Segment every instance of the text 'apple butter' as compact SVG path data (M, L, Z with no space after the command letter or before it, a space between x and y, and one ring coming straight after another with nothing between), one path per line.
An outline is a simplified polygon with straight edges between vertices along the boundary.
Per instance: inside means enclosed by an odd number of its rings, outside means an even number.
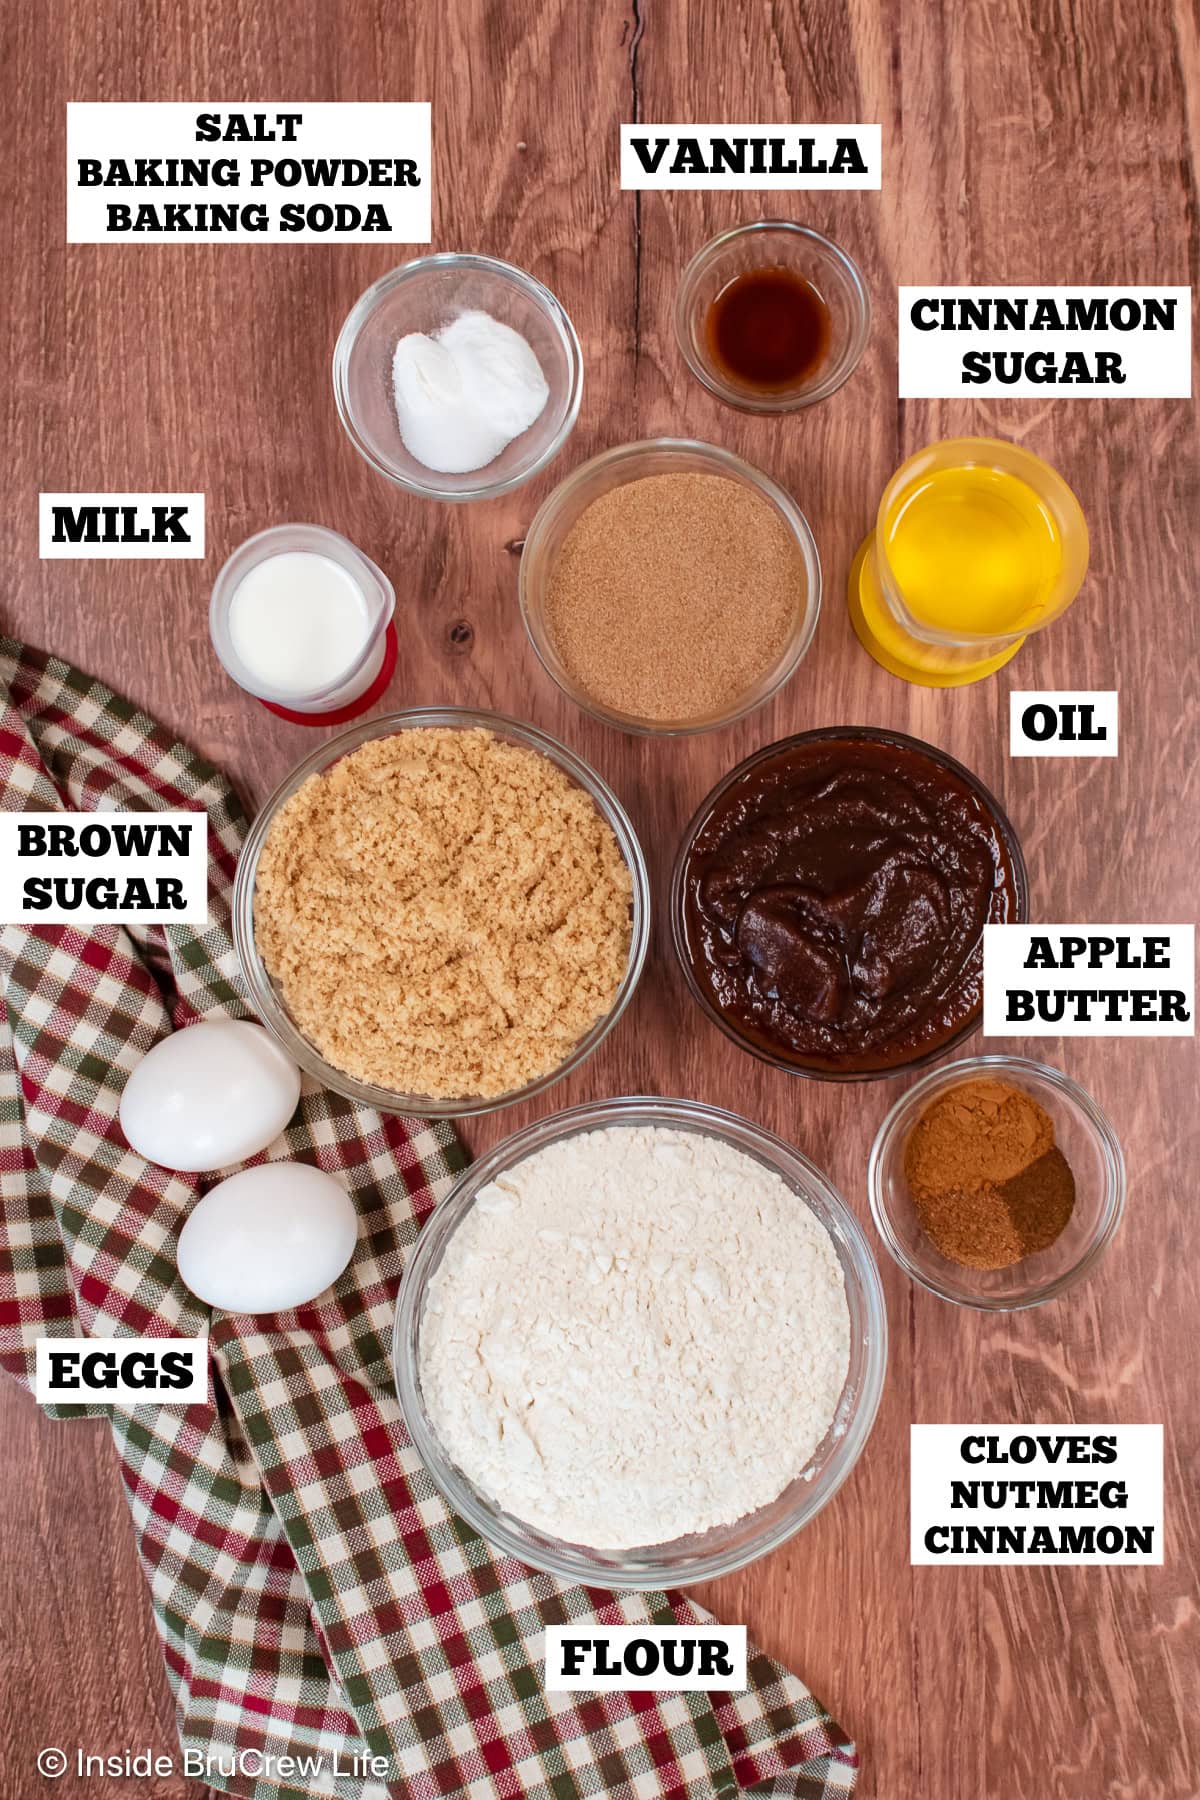
M833 1074L867 1074L908 1065L951 1043L978 1016L982 1002L982 935L984 924L1018 921L1024 914L1025 876L1010 828L984 790L941 755L909 738L865 731L809 733L767 749L745 765L703 809L683 859L678 895L680 947L700 994L747 1046L784 1065Z

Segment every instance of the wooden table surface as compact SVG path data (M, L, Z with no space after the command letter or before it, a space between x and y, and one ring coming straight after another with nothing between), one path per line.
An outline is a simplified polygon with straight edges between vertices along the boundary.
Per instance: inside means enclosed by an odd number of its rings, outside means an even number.
M801 1145L866 1220L865 1165L870 1138L902 1083L836 1088L792 1080L741 1055L699 1016L671 959L662 898L681 824L718 775L753 748L803 726L868 722L922 735L968 762L1002 798L1026 847L1036 913L1049 920L1186 921L1194 915L1197 842L1197 433L1190 403L1068 399L896 403L896 285L905 282L1182 283L1194 279L1200 55L1188 0L959 0L959 4L666 5L398 6L380 1L47 3L5 12L6 179L14 201L3 324L8 501L1 514L6 625L104 676L226 768L252 805L313 745L314 734L272 719L225 678L207 642L207 593L222 558L249 533L284 519L317 519L350 535L395 578L402 651L388 706L452 701L511 711L563 736L616 786L649 852L658 915L647 973L627 1017L592 1062L538 1103L465 1128L474 1148L560 1105L626 1091L688 1095L744 1112ZM849 1485L791 1545L706 1596L807 1679L860 1742L863 1800L1184 1800L1200 1791L1197 1709L1197 1429L1194 1403L1196 1063L1191 1041L1068 1040L1032 1046L1092 1090L1124 1140L1130 1177L1126 1222L1095 1276L1063 1301L1010 1319L959 1312L914 1289L880 1252L893 1348L879 1422ZM432 99L436 157L432 244L493 252L531 270L559 294L579 329L587 372L575 436L549 475L494 504L439 508L389 489L348 446L329 393L330 348L353 298L404 255L393 247L64 246L64 104L67 99ZM516 601L518 540L550 484L596 449L665 432L730 445L790 488L813 524L826 581L824 610L809 658L776 702L734 729L676 744L629 739L584 719L544 677L521 632ZM1092 532L1092 568L1075 609L994 680L959 692L920 691L885 676L856 646L842 602L849 559L892 469L927 439L976 431L1014 438L1054 461L1079 492ZM171 1710L112 1455L102 1427L54 1424L4 1389L0 1793L21 1800L44 1790L32 1761L41 1744L174 1748ZM1163 1568L910 1569L907 1546L910 1421L1069 1421L1164 1421L1167 1557ZM726 410L689 378L672 338L672 305L680 268L709 234L761 210L809 221L841 240L862 266L876 303L872 341L851 384L809 413L762 421ZM882 120L883 192L800 195L622 194L617 124L629 120ZM205 490L209 555L204 563L37 561L38 490ZM1122 753L1116 761L1008 760L1010 687L1120 688ZM185 1783L94 1781L83 1792L199 1799Z

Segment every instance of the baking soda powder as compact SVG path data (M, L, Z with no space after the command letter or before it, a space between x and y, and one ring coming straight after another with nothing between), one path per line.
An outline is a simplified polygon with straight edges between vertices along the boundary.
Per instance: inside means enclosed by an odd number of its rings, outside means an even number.
M542 415L550 390L534 350L517 331L479 310L462 312L437 334L410 333L398 340L393 359L393 386L400 435L409 453L432 471L465 474L485 467Z

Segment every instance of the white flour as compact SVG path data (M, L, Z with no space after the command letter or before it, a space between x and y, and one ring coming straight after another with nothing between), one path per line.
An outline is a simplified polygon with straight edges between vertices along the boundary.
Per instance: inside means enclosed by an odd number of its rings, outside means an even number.
M779 1177L721 1140L672 1128L616 1125L553 1143L480 1191L429 1286L422 1326L420 1378L430 1419L445 1450L478 1487L521 1520L576 1543L606 1549L654 1544L735 1520L773 1500L804 1467L834 1418L849 1363L849 1316L841 1267L828 1232Z

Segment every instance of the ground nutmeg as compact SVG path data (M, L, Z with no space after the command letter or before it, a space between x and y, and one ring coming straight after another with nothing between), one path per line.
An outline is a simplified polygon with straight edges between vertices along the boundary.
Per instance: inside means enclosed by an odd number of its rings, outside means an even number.
M1053 1122L1037 1100L1015 1085L990 1078L966 1080L938 1095L923 1112L909 1136L905 1150L905 1176L921 1226L942 1255L961 1265L984 1270L1005 1268L1053 1244L1068 1223L1075 1204L1075 1182L1069 1164L1056 1145Z

